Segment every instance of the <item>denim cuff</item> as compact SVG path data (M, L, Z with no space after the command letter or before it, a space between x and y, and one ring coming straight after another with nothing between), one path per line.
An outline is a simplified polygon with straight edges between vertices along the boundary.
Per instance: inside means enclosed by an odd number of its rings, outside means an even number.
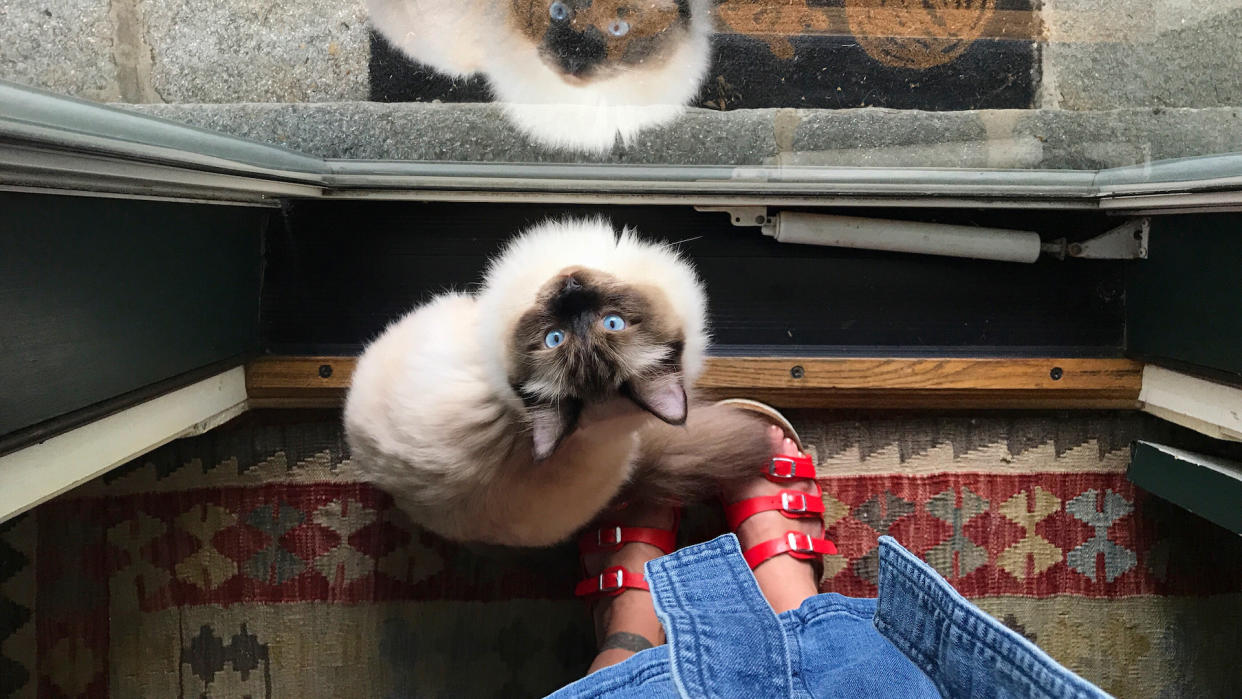
M787 697L792 695L791 661L783 628L759 589L754 577L743 558L736 536L729 534L648 562L645 567L656 610L668 637L673 680L681 697Z
M879 540L879 594L874 623L879 632L926 673L945 696L1008 696L1086 699L1109 696L1058 664L1044 652L967 601L927 564L886 535Z

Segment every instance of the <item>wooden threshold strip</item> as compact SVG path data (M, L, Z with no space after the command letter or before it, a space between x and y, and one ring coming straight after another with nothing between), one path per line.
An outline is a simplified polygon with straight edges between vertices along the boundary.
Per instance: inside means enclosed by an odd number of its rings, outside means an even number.
M1128 359L1011 358L809 358L711 357L698 385L698 395L708 398L741 397L761 400L782 408L917 409L1136 409L1141 386L1142 364ZM251 407L284 408L334 407L342 403L357 358L342 356L267 356L255 360L246 367L246 384Z

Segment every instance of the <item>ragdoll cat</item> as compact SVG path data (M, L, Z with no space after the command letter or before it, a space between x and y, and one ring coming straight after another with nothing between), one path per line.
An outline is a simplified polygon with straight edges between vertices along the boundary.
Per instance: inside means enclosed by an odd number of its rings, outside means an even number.
M751 477L769 457L770 446L759 418L732 407L693 403L686 392L702 369L707 341L705 294L692 266L670 247L640 240L631 230L618 234L602 219L547 222L514 239L487 267L484 284L476 294L447 293L434 298L389 326L359 358L345 408L345 425L354 465L365 477L391 493L414 521L450 539L520 546L544 546L564 540L616 499L673 501L712 496L717 484Z
M591 152L610 151L618 135L626 143L644 129L671 121L697 93L710 61L711 0L367 0L372 25L389 42L415 60L453 78L481 74L510 119L535 140L545 145Z

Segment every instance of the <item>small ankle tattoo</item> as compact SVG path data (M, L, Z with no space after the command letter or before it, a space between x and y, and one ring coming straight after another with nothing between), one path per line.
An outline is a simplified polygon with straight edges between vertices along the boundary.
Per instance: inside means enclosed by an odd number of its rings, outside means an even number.
M652 643L646 638L638 634L627 632L619 632L611 634L605 638L598 650L601 652L612 649L620 649L630 651L636 653L640 651L654 647Z

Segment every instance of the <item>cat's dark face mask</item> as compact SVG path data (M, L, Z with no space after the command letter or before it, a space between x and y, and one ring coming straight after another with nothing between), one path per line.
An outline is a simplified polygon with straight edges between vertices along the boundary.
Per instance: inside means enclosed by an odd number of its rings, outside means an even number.
M622 283L610 274L583 268L569 268L543 285L532 308L522 315L513 334L511 384L523 400L532 424L536 460L544 460L575 427L584 405L624 397L669 424L684 424L688 407L681 364L684 333L666 298L658 289Z
M581 84L610 76L622 69L661 59L678 39L685 36L689 17L688 0L512 0L514 14L526 35L537 44L540 55L544 62L570 84Z

